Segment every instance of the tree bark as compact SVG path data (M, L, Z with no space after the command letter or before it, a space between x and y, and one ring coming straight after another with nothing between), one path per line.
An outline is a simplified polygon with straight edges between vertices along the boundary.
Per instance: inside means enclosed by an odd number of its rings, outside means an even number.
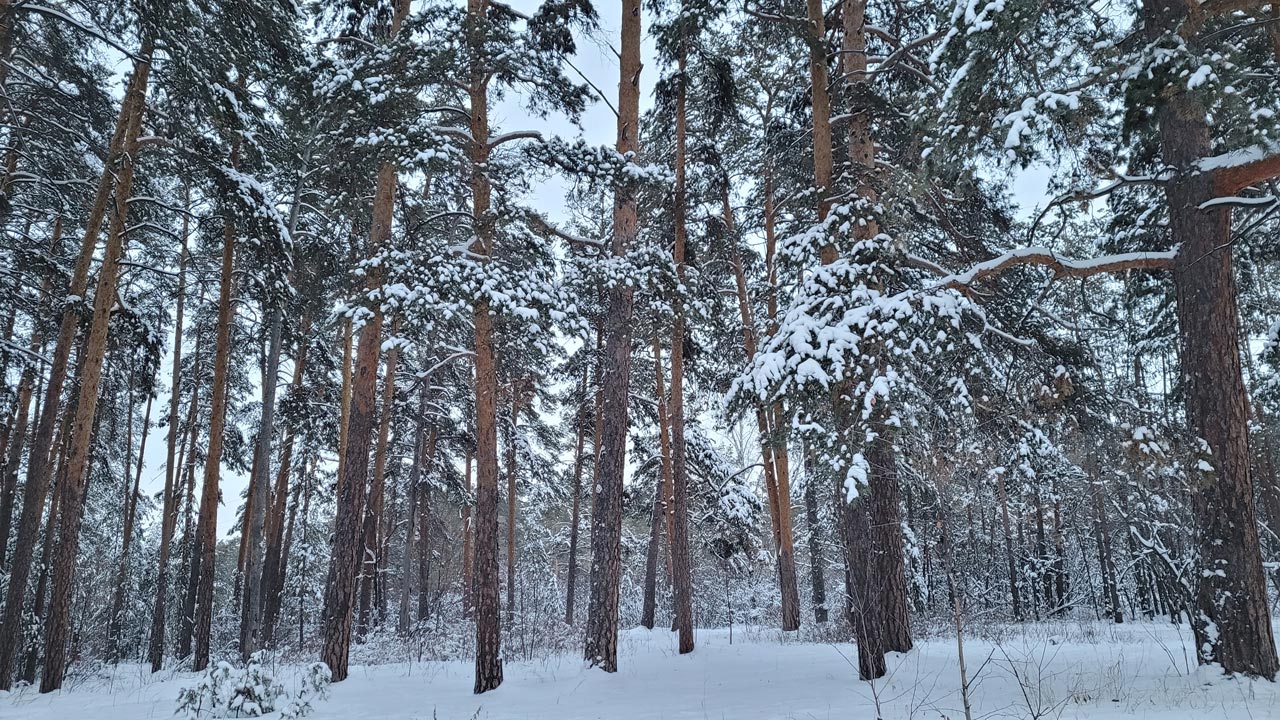
M879 606L880 635L886 651L907 652L912 648L911 631L900 504L899 483L896 453L889 436L890 428L881 426L868 451L870 497L867 501L871 524L870 549L872 564L867 581Z
M474 693L480 694L498 687L502 681L498 543L498 503L497 410L498 380L495 362L493 320L488 297L483 295L473 304L474 356L476 497L475 548L475 587L476 655ZM491 186L487 173L489 133L487 71L478 58L472 68L469 87L472 173L471 182L472 204L476 235L475 251L486 264L494 251L494 218L491 212ZM477 49L484 45L489 0L468 0L468 44Z
M566 600L565 623L570 626L574 623L573 602L574 585L576 581L576 559L579 531L582 488L582 478L584 459L583 407L580 406L575 416L575 446L573 480L571 503L567 577L566 582ZM583 387L584 392L588 387L588 371L584 368Z
M30 420L30 409L36 382L36 366L28 361L23 368L15 399L13 424L7 429L6 450L0 453L0 460L4 461L0 483L0 556L0 571L8 570L7 553L12 527L13 506L16 495L18 473ZM63 224L60 216L55 219L50 247L51 258L61 254ZM45 342L43 333L38 322L33 322L33 330L30 338L29 347L33 353L41 353ZM52 294L56 273L48 271L41 284L41 296L48 299ZM33 445L31 455L37 454Z
M234 261L236 238L236 219L229 205L223 212L223 239L213 373L211 383L210 425L199 514L196 530L196 545L192 564L196 590L193 623L193 671L202 671L208 666L211 649L218 508L221 502L220 482L221 462L225 431L233 317L232 295L234 283ZM239 146L238 140L232 150L231 163L233 168L238 164Z
M244 565L244 593L241 612L240 647L242 660L246 661L260 646L263 615L262 598L263 539L265 534L269 485L271 477L271 459L272 441L275 431L275 410L283 331L283 310L276 305L269 313L269 339L262 385L262 409L254 451L253 470L246 509L252 508L252 512L244 519L247 556Z
M67 645L70 639L70 614L83 505L88 474L88 464L99 394L99 386L106 353L111 311L116 303L116 287L125 238L128 201L131 197L135 156L145 103L145 92L150 70L151 40L146 40L134 71L133 92L125 98L128 121L114 195L114 209L95 290L94 301L69 451L67 482L60 489L62 510L59 523L58 544L52 560L53 572L48 616L45 628L45 659L40 688L42 694L60 688L67 668Z
M595 490L599 485L600 452L601 448L600 441L603 418L603 392L602 377L603 331L598 328L596 335L595 367L593 415L591 497L594 511ZM568 561L566 589L566 620L569 625L574 622L575 614L576 586L578 572L578 549L580 534L580 515L581 495L580 488L572 512L570 535L570 549Z
M432 533L433 529L431 499L432 484L425 481L419 488L418 513L418 521L419 529L417 546L418 566L418 618L420 622L429 618L431 609L430 578L431 563L433 554L432 547ZM429 468L434 468L439 435L437 429L433 428L428 439L425 458Z
M811 593L816 623L827 623L829 614L827 604L825 577L825 554L822 547L821 536L821 526L818 507L816 477L809 460L806 458L806 474L804 488L804 494L810 563Z
M370 482L369 497L364 517L363 532L363 550L360 577L359 616L360 632L367 633L372 627L373 621L371 614L375 592L375 585L381 582L378 576L383 540L381 531L385 506L385 488L386 456L394 407L398 349L394 346L388 350L385 365L381 406L374 457L374 471ZM399 317L393 323L391 334L396 336L399 326Z
M95 249L115 183L116 173L126 148L132 147L136 133L131 134L133 113L142 107L149 75L151 44L147 41L139 55L144 59L135 64L107 155L107 162L88 213L84 234L67 292L67 302L60 310L61 318L48 378L40 421L32 438L32 452L29 458L3 616L0 625L7 628L17 627L20 618L51 475L49 451L57 424L69 357L75 341L80 315L77 307L83 299L88 287L89 273ZM13 678L13 665L18 633L0 633L0 689L10 689Z
M1097 461L1091 450L1089 461L1089 481L1092 487L1092 502L1095 515L1094 527L1103 587L1102 587L1107 613L1118 624L1123 621L1123 612L1119 602L1118 587L1107 520L1101 479L1097 475Z
M424 381L419 391L419 401L415 421L413 463L410 472L407 494L409 501L406 532L402 555L401 580L401 593L397 629L401 636L407 636L411 628L410 600L411 596L411 565L415 536L415 525L419 495L421 494L423 481L424 448L428 387ZM466 483L470 486L470 456L468 453L467 461ZM431 443L435 442L435 431L433 427Z
M186 285L187 240L189 236L189 214L183 212L182 246L179 256L178 278L170 394L165 481L162 498L161 536L158 552L158 569L152 613L150 640L148 646L148 660L153 674L163 667L169 562L173 537L176 526L177 493L176 488L180 470L176 456L180 430L179 418L181 362ZM190 207L190 186L184 186L184 210Z
M656 331L652 343L655 368L655 390L659 436L660 464L651 512L650 531L647 547L641 619L641 626L652 630L655 624L657 574L662 532L668 511L666 500L671 483L672 470L666 396L661 344Z
M686 324L683 303L681 299L676 305L671 344L671 397L668 407L671 442L671 484L673 501L669 541L671 558L675 629L679 634L678 644L679 654L686 654L694 650L692 597L693 588L688 532L688 478L685 430L683 367ZM674 204L673 212L674 226L673 259L679 284L684 285L686 280L687 206L686 188L687 88L687 42L682 36L677 60L679 77L676 87L675 109L676 115L675 130L676 142Z
M346 679L347 675L357 577L360 565L362 546L362 525L377 384L378 360L383 318L376 308L360 329L355 374L352 380L348 424L342 456L342 471L338 479L334 541L324 599L321 660L329 666L334 683ZM384 161L378 171L372 211L368 255L375 255L388 245L391 235L398 170L392 161ZM409 0L396 0L389 36L395 38L408 11ZM380 267L367 274L367 289L377 289L382 281Z
M617 671L617 644L623 498L623 480L628 429L628 399L631 353L631 324L635 289L626 283L619 283L609 290L604 324L606 341L604 358L602 430L598 488L592 520L592 550L591 590L584 653L588 662L609 672ZM640 0L622 0L620 71L616 151L623 155L638 151L641 14ZM628 247L637 235L637 205L633 190L619 185L615 189L611 251L613 257L625 257Z
M183 460L179 465L186 477L184 484L184 505L182 514L184 518L182 549L183 559L180 576L185 576L186 583L182 595L179 630L176 646L178 658L185 658L190 655L194 624L196 589L199 572L199 558L196 549L194 522L195 494L195 447L198 435L198 423L200 376L199 361L202 357L203 333L198 331L195 349L191 398L188 413L188 432L182 454Z
M289 501L289 478L291 474L295 441L294 433L291 428L284 439L280 465L277 470L270 511L266 519L266 543L261 582L262 598L261 642L266 648L274 645L274 633L281 606L288 558L285 531L287 506L296 510L296 493L293 505ZM302 387L307 365L307 341L311 324L310 314L305 312L301 321L298 347L295 353L293 374L291 382L292 392L297 393Z
M59 496L56 492L50 502L49 515L46 521L39 565L39 572L32 605L32 614L37 622L42 622L46 612L46 604L51 556L56 543L56 531L60 513ZM39 656L37 644L33 643L28 651L20 679L30 684L34 682ZM65 474L61 474L58 483L65 479ZM67 444L63 443L64 458Z
M1019 593L1017 564L1014 549L1014 541L1009 510L1005 476L1001 474L995 481L997 496L1000 507L1006 561L1009 580L1011 606L1014 620L1019 622L1024 618Z
M1216 627L1213 646L1201 650L1201 661L1219 661L1225 671L1273 678L1279 667L1267 600L1250 466L1248 397L1242 379L1237 295L1232 259L1231 210L1222 205L1202 210L1202 204L1217 196L1214 173L1195 172L1196 163L1213 154L1214 146L1206 110L1182 83L1171 82L1157 112L1162 161L1178 172L1165 186L1172 242L1179 247L1173 271L1176 297L1185 402L1190 427L1203 442L1207 464L1212 468L1201 473L1193 495L1199 519L1200 560L1197 622ZM1187 14L1187 5L1173 0L1145 0L1142 15L1151 39L1176 30Z
M463 607L464 617L471 617L474 606L474 585L473 564L474 560L472 504L469 500L462 506L462 523L461 532L463 536L462 576L462 585ZM465 488L468 499L473 495L473 475L474 447L467 447L464 453L464 476Z
M793 530L791 516L789 470L785 438L774 438L782 433L783 427L770 427L768 409L761 407L756 410L757 430L761 445L761 460L772 525L774 550L777 556L782 615L781 626L784 631L794 631L800 627L799 593L795 564ZM756 328L740 248L735 239L733 243L733 266L746 355L749 363L754 359L757 347ZM732 235L735 225L726 185L722 194L723 215L726 226Z
M363 518L377 387L379 346L382 332L382 314L375 310L360 328L355 373L352 380L347 437L343 458L343 475L339 480L333 549L324 598L322 621L323 641L320 659L330 667L335 682L346 679L358 574L363 554ZM396 166L388 162L381 167L378 174L370 242L371 251L376 252L387 244L390 237L396 179ZM370 272L366 286L372 290L380 285L380 272Z
M120 638L123 609L136 515L146 444L149 433L153 397L149 393L144 414L143 432L140 445L137 466L131 486L127 483L127 472L130 468L126 463L126 487L132 487L125 495L124 501L125 513L123 526L121 554L119 558L108 630L108 649L111 661L118 661L121 656Z

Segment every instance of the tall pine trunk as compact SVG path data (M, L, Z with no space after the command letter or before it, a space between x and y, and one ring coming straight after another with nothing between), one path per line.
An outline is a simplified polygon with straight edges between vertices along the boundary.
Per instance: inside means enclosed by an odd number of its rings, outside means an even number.
M397 630L401 636L407 636L411 627L410 601L412 584L410 571L414 545L416 513L423 482L424 447L428 389L427 383L423 383L419 390L419 400L415 420L413 463L410 469L407 492L408 500L407 524L401 562L401 590ZM470 454L467 456L467 484L470 484ZM436 430L432 429L432 444Z
M672 497L670 546L675 628L678 633L678 649L681 655L694 650L692 595L693 589L691 558L688 535L688 471L684 405L684 351L686 328L683 304L677 303L671 343L671 395L669 407L672 467L671 479ZM686 180L687 98L687 39L681 36L678 61L679 80L676 86L675 130L676 142L674 203L674 238L673 257L678 281L682 286L686 280L687 206Z
M816 475L810 459L806 458L806 472L803 492L805 505L810 561L810 575L812 600L816 623L824 623L828 621L829 612L827 606L825 571L825 554L822 547L821 531L816 480Z
M1165 186L1172 243L1179 248L1173 271L1176 298L1185 404L1190 428L1206 444L1204 461L1213 469L1199 473L1193 498L1199 521L1200 567L1194 576L1198 579L1196 623L1211 642L1201 653L1202 662L1219 661L1224 670L1272 678L1280 668L1269 614L1250 465L1248 396L1243 383L1230 208L1224 205L1202 209L1207 201L1226 193L1215 187L1215 173L1197 172L1197 164L1215 151L1208 112L1183 84L1173 81L1157 112L1162 161L1177 172ZM1176 30L1187 15L1187 5L1173 0L1145 0L1141 14L1151 39Z
M332 555L324 595L321 660L329 666L335 682L346 679L358 576L363 554L363 516L372 440L382 324L382 313L374 312L360 328L356 356L356 367L352 381L347 434L343 457L343 474L338 480L337 511ZM371 255L385 246L390 236L397 168L391 163L385 163L378 172L370 238ZM371 272L367 280L369 289L378 287L379 273Z
M36 386L37 373L35 364L27 362L21 374L15 400L13 424L7 428L6 451L0 453L0 458L3 462L0 479L0 572L8 569L7 553L12 527L12 520L19 468L30 421L30 410ZM60 215L54 222L50 250L51 257L56 257L62 250L63 221ZM44 335L38 322L34 322L29 344L32 353L41 354L45 343ZM41 297L51 298L55 281L56 273L51 269L45 274L41 287ZM32 457L37 453L34 444L31 449Z
M126 462L126 485L128 489L124 497L125 514L122 532L120 557L118 563L108 630L108 649L111 660L118 661L121 655L120 638L124 603L135 525L141 480L147 439L149 435L151 411L153 398L149 393L144 414L143 432L139 449L138 460L132 483L128 483L127 476L130 467Z
M662 359L661 343L655 330L652 346L655 368L655 390L659 436L660 464L654 498L651 509L650 526L646 557L641 618L641 625L650 630L655 626L657 577L662 532L668 510L667 501L668 490L671 484L672 465L671 460L667 401L664 386L664 369Z
M221 500L220 483L221 461L225 435L232 327L234 320L232 301L236 236L236 219L229 204L223 211L223 235L213 373L211 381L211 400L208 442L192 563L195 592L193 614L193 670L202 671L208 666L211 651L218 507ZM238 140L232 152L231 164L234 169L238 161L239 147Z
M583 407L580 406L574 420L575 428L575 443L573 480L572 485L567 576L566 577L566 599L565 622L568 626L574 623L573 611L573 596L576 579L576 558L579 532L584 456ZM588 371L584 369L583 389L588 388Z
M787 460L787 450L783 428L769 425L769 410L761 406L756 411L757 430L761 446L761 461L772 525L774 550L777 556L782 615L781 626L784 631L794 631L800 627L799 595L794 553L793 528L791 518L789 467ZM747 362L754 360L757 348L756 328L740 245L732 238L732 261ZM726 185L722 192L723 219L731 237L736 230L730 202Z
M169 588L169 563L176 523L177 498L176 489L180 471L177 455L179 440L180 378L186 286L187 239L189 234L189 214L183 213L182 247L179 256L178 278L170 394L165 479L162 497L161 537L157 557L158 569L152 611L151 628L147 659L154 674L162 668L164 651L167 597ZM190 203L189 185L184 190L184 209L189 209Z
M595 490L599 483L600 445L603 400L602 371L603 331L597 328L596 340L594 384L590 386L595 388L593 407L591 498L594 504ZM578 567L578 550L580 535L581 488L579 483L576 489L575 500L572 508L569 553L566 584L566 624L573 624L575 617L575 608Z
M145 106L145 91L150 69L151 42L147 40L140 54L131 95L126 96L128 125L123 144L124 149L113 195L114 206L102 263L99 269L90 324L82 366L69 452L66 482L59 489L62 510L58 526L58 542L52 560L51 592L44 638L46 656L39 690L43 693L61 688L68 662L68 645L71 639L71 606L79 540L101 376L106 354L111 312L116 303L116 289L124 246L128 202L131 197L138 138Z
M385 507L385 489L386 455L394 406L398 348L394 346L388 350L385 365L381 406L374 456L374 468L369 489L369 498L364 516L363 533L363 551L361 561L359 605L359 626L362 633L370 632L374 623L371 613L378 585L381 581L378 575L382 554L382 526ZM399 325L398 317L393 323L391 334L396 335Z
M42 413L33 436L22 497L22 503L0 627L17 628L21 616L37 540L52 473L50 453L55 429L61 416L59 412L70 354L75 343L80 314L78 301L86 295L92 259L125 149L132 147L137 136L132 120L135 112L140 112L145 97L150 69L151 44L147 41L139 54L142 59L135 64L107 154L107 162L88 213L84 234L67 291L67 298L77 298L62 308L58 335L49 367ZM8 689L12 686L14 657L20 640L18 632L0 632L0 689Z
M382 314L375 310L360 329L356 359L356 370L351 382L345 443L341 457L342 469L337 482L337 510L333 545L321 619L322 631L321 660L329 666L334 682L347 678L357 579L363 547L362 526L377 386L378 357L382 331ZM388 245L391 236L397 175L396 165L389 160L382 163L377 175L367 255L374 256ZM388 37L395 38L408 12L409 0L396 0ZM368 290L378 288L381 280L380 268L368 273L366 280Z
M499 572L498 472L497 411L498 381L495 358L493 318L487 296L481 296L473 304L474 347L475 439L476 480L474 586L476 634L475 693L479 694L497 688L502 681ZM477 242L473 250L487 264L494 250L495 219L491 211L491 185L487 175L489 132L487 74L478 57L472 69L469 88L472 174L471 180L472 208ZM470 47L483 47L489 0L468 0L467 33Z
M242 659L246 660L261 646L263 613L262 603L264 551L262 547L267 519L269 483L271 479L271 453L275 427L275 404L283 337L283 310L278 305L272 307L268 314L269 336L262 383L262 409L254 451L253 468L246 510L253 509L245 518L245 534L246 556L244 566L244 591L241 610L240 647Z
M262 601L261 642L264 647L273 647L274 635L283 597L285 571L288 559L285 538L286 515L290 508L297 508L289 500L289 479L292 473L295 440L294 433L291 428L283 441L280 464L276 474L274 488L265 527L265 547L261 583ZM301 321L298 347L295 353L293 373L290 386L293 393L300 392L306 372L307 340L311 324L310 314L305 312Z
M609 290L604 325L605 342L599 476L592 520L592 553L591 586L584 654L588 662L609 672L617 671L617 648L623 492L623 480L626 458L634 287L626 283L618 283ZM640 0L622 0L620 70L616 150L620 154L638 152L641 15ZM633 190L619 185L615 189L611 254L618 258L625 257L629 246L637 236L637 204Z

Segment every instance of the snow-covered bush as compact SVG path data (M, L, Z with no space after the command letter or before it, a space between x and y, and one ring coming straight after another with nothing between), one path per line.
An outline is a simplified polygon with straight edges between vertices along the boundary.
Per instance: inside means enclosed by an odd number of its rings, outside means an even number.
M329 667L323 662L316 662L309 665L305 673L300 680L299 688L297 694L291 698L281 711L283 717L291 720L308 716L313 711L312 700L327 700L332 679L332 673Z
M244 668L237 668L227 661L220 661L200 675L195 685L180 690L176 713L189 720L259 717L281 710L284 718L300 718L309 715L312 710L311 700L326 698L331 676L329 668L323 663L316 663L308 667L296 695L291 698L265 665L266 654L260 651L253 654Z

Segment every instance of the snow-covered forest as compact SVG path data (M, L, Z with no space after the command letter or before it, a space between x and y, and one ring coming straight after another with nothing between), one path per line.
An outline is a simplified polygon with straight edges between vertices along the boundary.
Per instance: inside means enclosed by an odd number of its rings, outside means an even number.
M238 717L409 718L1280 718L1275 622L1280 594L1280 1L1262 0L0 0L0 717L31 720Z

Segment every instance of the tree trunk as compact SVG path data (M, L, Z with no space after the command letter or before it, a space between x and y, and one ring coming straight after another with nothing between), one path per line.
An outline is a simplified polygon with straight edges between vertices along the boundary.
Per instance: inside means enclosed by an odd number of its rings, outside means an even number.
M1211 468L1199 476L1194 499L1199 518L1200 567L1197 592L1198 620L1216 628L1213 645L1200 655L1202 661L1219 661L1225 671L1274 678L1279 666L1268 608L1250 466L1248 397L1242 379L1236 285L1232 262L1231 210L1225 205L1201 210L1202 204L1220 194L1214 191L1214 174L1194 171L1197 162L1213 154L1214 146L1206 111L1183 84L1173 83L1157 112L1162 159L1179 174L1165 185L1172 242L1179 247L1173 271L1177 305L1186 413L1191 429L1205 444L1205 460ZM1175 31L1188 12L1185 4L1172 0L1147 0L1142 7L1149 38Z
M1014 542L1009 511L1005 476L1001 474L996 478L995 482L1001 515L1005 553L1010 589L1010 595L1013 617L1015 621L1022 621L1023 615L1019 594L1017 564L1014 549Z
M401 593L397 628L400 636L407 636L411 628L410 598L411 594L410 570L415 536L415 524L418 501L423 485L424 439L428 393L428 385L424 381L419 392L419 402L415 420L413 463L410 472L407 494L409 502L405 540L402 555L401 580ZM469 487L470 481L470 456L468 453L466 479ZM435 428L432 432L432 445L435 440Z
M912 648L901 514L900 489L892 427L880 421L875 428L875 437L866 453L870 470L868 479L873 567L869 579L875 586L875 602L879 603L882 639L886 650L904 652ZM855 102L848 124L849 161L855 178L855 192L858 197L873 202L877 200L877 194L869 179L875 168L875 146L872 134L871 109L861 105L868 84L865 27L866 0L844 0L843 18L842 62L845 74L854 86L852 94ZM870 239L880 231L873 220L854 227L855 237Z
M900 506L899 481L896 454L889 435L890 427L881 426L868 451L870 497L868 501L871 526L871 553L873 565L867 580L875 590L882 626L880 633L886 651L907 652L912 648L911 630Z
M183 461L179 466L185 474L184 491L182 558L180 577L185 576L186 581L182 595L179 630L176 646L178 658L187 658L190 654L194 623L196 588L199 572L199 558L195 551L196 545L193 517L195 502L195 446L198 434L197 414L199 409L200 372L198 363L202 357L203 333L198 331L194 359L192 390L188 414L188 430L185 445L182 451Z
M804 488L804 497L806 513L806 522L808 533L808 546L810 557L811 593L816 623L824 623L828 621L828 614L824 568L826 563L821 540L821 527L818 507L816 479L811 461L806 458L806 472Z
M594 503L599 482L600 453L601 449L600 440L602 432L603 412L602 358L603 350L603 331L597 327L596 340L596 352L593 413L592 458L592 475L591 494L594 514ZM579 487L578 500L574 505L570 531L570 549L568 561L566 589L566 619L569 624L574 623L578 558L578 549L580 534L580 501L581 493Z
M16 495L18 473L29 424L29 413L36 382L36 365L29 362L24 365L15 399L13 424L7 428L6 449L0 455L3 465L0 478L0 572L8 569L7 553L12 527L13 506ZM55 218L50 247L51 258L59 255L62 249L62 217ZM45 340L39 323L33 317L33 328L29 345L31 352L41 354ZM49 299L52 295L56 273L48 271L41 284L41 296ZM10 319L10 334L12 329L12 313ZM37 454L33 445L31 456Z
M181 362L186 284L187 240L189 236L189 216L184 211L183 220L182 246L179 256L178 280L171 376L172 381L169 408L165 483L162 498L161 536L158 552L158 570L151 622L151 633L148 648L148 661L154 674L162 668L164 650L169 562L173 537L176 525L176 486L180 470L176 455L180 429L179 420ZM190 186L184 186L184 210L190 207Z
M847 618L857 644L859 676L863 681L883 677L886 672L885 654L888 650L883 633L885 623L881 615L882 605L876 597L874 571L875 562L872 535L871 501L867 498L858 498L851 502L846 500L842 483L836 483L836 501L841 510L840 528L845 552L845 582Z
M634 289L630 284L618 283L609 290L605 320L603 411L598 489L592 521L592 555L591 588L584 656L592 664L610 672L617 671L617 648L623 491L628 422L628 399L631 353L631 324L633 312ZM639 150L639 98L641 19L640 0L622 0L620 71L616 151L623 155ZM621 185L615 189L611 251L614 257L626 257L628 247L637 235L637 202L632 190Z
M295 441L294 433L291 428L284 439L280 465L277 471L270 510L266 520L266 543L261 582L262 599L261 642L264 647L271 647L274 643L274 634L283 596L285 572L288 558L285 539L285 532L287 505L296 510L296 499L291 506L289 500L289 477L292 472L292 464ZM304 314L300 328L300 338L295 355L291 391L296 393L301 390L306 371L307 343L311 323L310 314Z
M1101 479L1097 475L1097 461L1091 450L1089 462L1090 483L1092 487L1092 501L1095 517L1094 525L1096 542L1102 579L1102 590L1108 613L1118 625L1123 621L1123 613L1119 603L1117 581L1108 527Z
M352 354L353 322L351 318L347 318L343 324L340 340L342 347L342 359L339 428L336 489L340 491L345 475L345 466L348 442L353 379L352 368L354 359ZM354 249L354 239L352 243Z
M660 466L651 513L650 532L647 547L642 606L641 625L648 629L653 629L655 622L657 573L662 531L668 509L666 500L671 481L672 468L670 448L669 429L661 346L656 330L653 340L653 352L655 367L655 391L659 432Z
M363 549L360 576L359 615L360 633L367 633L372 627L371 613L378 576L382 544L381 529L385 507L385 488L386 456L394 407L396 370L398 359L398 348L394 346L387 351L376 446L374 452L374 471L371 479L367 507L364 515L363 534ZM391 334L396 336L399 326L399 317L393 323Z
M432 487L430 482L425 482L419 487L418 516L419 529L417 546L418 564L417 572L418 582L418 621L424 621L430 617L430 574L432 555L432 536L431 493ZM438 438L438 432L434 427L427 442L426 461L429 467L434 467Z
M111 661L118 661L121 655L120 637L125 591L128 578L129 561L132 544L146 444L149 433L153 397L149 393L144 414L143 432L139 449L137 467L130 490L126 494L124 501L125 513L123 526L121 554L118 564L108 631L108 648ZM129 467L126 463L126 474Z
M0 626L8 628L18 627L51 475L49 451L57 424L69 357L73 346L80 317L78 306L86 294L93 255L113 190L118 165L126 147L132 147L137 132L131 134L133 113L143 105L150 68L149 57L152 45L147 41L139 55L144 59L135 65L107 155L107 162L88 213L85 230L66 296L77 299L62 306L59 331L51 361L41 417L33 437L22 498L22 506L11 564L4 611ZM18 633L0 633L0 691L12 686L13 665Z
M573 624L573 597L576 579L576 559L579 529L584 457L583 408L579 407L575 420L575 445L574 464L568 559L568 569L566 583L566 601L565 622L568 626ZM588 388L588 371L584 369L583 387L584 391Z
M55 534L60 513L59 494L55 493L50 502L49 515L46 521L39 565L39 573L32 606L32 614L37 623L42 622L46 611L46 602L51 558L56 542ZM38 644L32 643L28 651L21 673L21 680L30 683L34 683L39 657ZM65 473L58 478L60 482L65 479ZM66 443L62 443L65 458Z
M495 365L493 320L487 296L482 295L473 305L474 342L476 459L475 588L476 654L474 693L479 694L497 688L504 678L500 653L500 600L499 596L497 411L498 379ZM494 249L494 218L490 210L491 188L487 174L489 131L487 74L478 57L472 69L469 88L472 174L471 181L472 203L477 243L474 251L487 263ZM469 45L477 49L484 45L484 26L487 22L488 0L468 0Z
M346 679L357 581L363 553L363 516L373 427L382 323L382 314L375 311L360 329L355 372L351 385L351 400L346 442L343 458L343 475L338 482L337 513L331 561L324 595L322 660L330 667L335 682ZM378 174L370 242L371 254L386 246L390 236L396 179L396 166L385 162ZM380 285L380 273L374 271L368 275L367 287L372 290Z
M379 351L382 329L382 313L375 310L360 329L355 374L352 380L348 424L342 456L342 471L337 482L337 512L332 553L324 597L321 658L330 668L334 683L347 678L357 576L360 566L362 545L362 525L376 394ZM387 161L378 170L367 255L374 256L389 244L391 235L398 170L393 162ZM408 12L409 0L396 0L388 37L395 38ZM382 272L377 267L366 275L367 289L380 287Z
M513 627L515 607L516 565L517 485L517 434L518 417L521 410L524 381L512 381L511 388L511 418L506 460L507 490L507 595L506 621L508 628Z
M127 204L131 196L136 151L145 103L145 91L150 69L151 42L146 40L134 73L133 92L126 97L128 124L123 146L127 150L122 157L114 194L114 207L102 264L99 271L81 379L69 452L67 482L60 488L62 511L59 523L58 542L52 561L53 572L48 616L45 628L45 661L40 687L42 694L60 688L66 671L71 621L70 614L84 496L88 477L88 465L102 371L106 353L111 311L116 303L116 288L125 239Z
M192 564L196 590L193 623L194 643L192 669L198 672L208 667L211 648L218 508L221 502L220 470L225 431L233 317L232 294L234 282L234 260L236 236L235 216L229 205L223 212L223 241L213 373L211 383L211 402L208 447L205 462L199 515L196 530L196 544ZM232 150L231 167L237 166L239 142Z
M1054 544L1054 560L1053 571L1055 587L1055 593L1058 603L1055 614L1060 615L1065 615L1069 609L1068 604L1068 585L1067 562L1062 513L1062 503L1058 490L1057 481L1055 476L1051 490L1053 495L1053 523L1052 532Z
M471 617L474 608L473 543L473 529L472 504L469 500L473 492L473 470L474 448L469 446L464 450L464 480L468 501L462 506L461 529L463 543L462 566L462 581L463 611L464 617Z
M262 411L254 451L253 470L246 509L252 508L252 512L244 519L247 554L244 565L244 593L241 611L240 646L242 660L246 661L261 646L262 614L262 579L264 526L266 522L269 484L271 477L271 453L275 427L275 410L283 331L283 310L278 306L272 308L269 314L270 333L262 385Z
M800 627L799 595L795 564L793 532L790 510L790 489L786 442L773 436L782 432L782 427L770 427L768 411L762 407L756 410L757 431L760 439L763 471L772 524L774 549L778 559L778 573L782 611L781 625L784 631L794 631ZM757 347L756 330L740 248L735 238L733 242L733 265L746 354L749 363L754 359ZM726 186L722 194L723 215L726 226L732 235L735 225Z

